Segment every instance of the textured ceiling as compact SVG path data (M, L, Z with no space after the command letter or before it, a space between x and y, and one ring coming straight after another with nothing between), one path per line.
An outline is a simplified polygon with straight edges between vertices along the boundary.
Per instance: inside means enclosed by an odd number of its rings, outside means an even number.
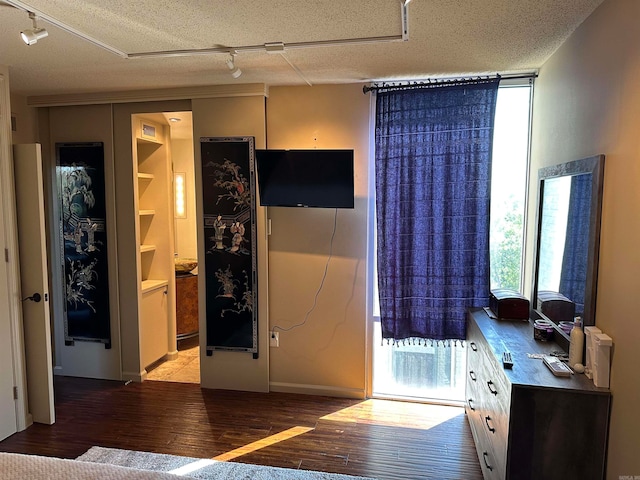
M264 83L268 85L293 85L365 82L380 80L407 80L472 74L529 72L537 69L603 0L413 0L408 4L409 40L405 41L285 49L282 54L239 50L235 61L243 73L238 79L232 78L225 62L229 54L218 53L160 58L124 58L56 26L60 23L128 55L145 52L259 45L275 42L294 43L358 38L399 36L402 32L401 0L316 0L312 1L206 0L36 0L14 1L21 9L2 4L0 0L0 64L9 65L12 91L24 95L36 95L243 83ZM38 25L47 29L50 36L29 47L19 39L19 31L32 27L24 8L41 14Z

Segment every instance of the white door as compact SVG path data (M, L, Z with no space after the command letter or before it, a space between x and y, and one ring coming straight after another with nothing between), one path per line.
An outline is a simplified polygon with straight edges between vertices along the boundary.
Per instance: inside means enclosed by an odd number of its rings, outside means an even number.
M18 415L18 405L14 398L15 376L17 371L14 359L22 352L15 352L13 347L15 338L12 326L14 319L14 310L11 306L16 303L12 296L14 289L13 269L14 259L9 264L9 255L13 250L14 243L13 236L12 210L13 196L11 190L11 139L8 71L5 67L0 66L0 441L18 431Z
M14 382L14 369L12 345L11 318L8 313L9 309L8 279L7 264L4 257L5 241L5 231L3 201L2 195L0 195L0 243L2 247L0 262L0 440L4 439L17 431L17 424L16 405L13 394Z
M42 166L40 144L14 145L14 168L20 261L21 288L23 299L23 316L27 385L28 406L34 422L48 424L55 422L54 405L52 356L48 282Z

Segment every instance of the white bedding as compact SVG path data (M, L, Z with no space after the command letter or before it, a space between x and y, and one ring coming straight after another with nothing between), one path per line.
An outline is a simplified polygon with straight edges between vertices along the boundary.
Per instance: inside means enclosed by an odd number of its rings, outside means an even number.
M165 473L139 470L112 465L32 455L28 455L0 452L0 480L47 480L54 479L77 480L118 480L122 479L135 480L175 480L183 477Z

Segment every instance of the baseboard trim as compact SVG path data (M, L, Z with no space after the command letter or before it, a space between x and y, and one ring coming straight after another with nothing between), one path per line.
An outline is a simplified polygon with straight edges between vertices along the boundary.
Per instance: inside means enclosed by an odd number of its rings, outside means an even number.
M141 382L147 379L147 372L148 371L144 370L141 372L122 372L122 378L124 381L128 381Z
M26 417L26 424L25 429L30 426L33 425L33 415L30 413L28 413Z
M178 350L176 348L176 350L169 352L168 353L164 355L163 360L167 361L171 361L177 359L179 354Z
M269 382L270 392L290 393L336 397L360 399L365 399L366 397L364 389L349 388L323 385L300 384L280 382Z

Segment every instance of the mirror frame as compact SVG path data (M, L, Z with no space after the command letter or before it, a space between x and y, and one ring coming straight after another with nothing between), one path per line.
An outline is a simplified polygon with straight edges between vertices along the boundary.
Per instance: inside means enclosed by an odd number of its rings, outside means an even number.
M537 298L538 286L541 222L545 181L552 178L590 173L592 174L592 183L587 268L587 275L585 289L585 301L583 319L583 327L595 325L595 314L598 270L599 266L599 253L602 207L604 171L604 154L569 162L547 167L540 168L538 172L538 200L536 222L536 236L535 241L533 281L531 293L531 319L548 318L538 310L538 303ZM568 341L568 336L559 327L555 330Z

